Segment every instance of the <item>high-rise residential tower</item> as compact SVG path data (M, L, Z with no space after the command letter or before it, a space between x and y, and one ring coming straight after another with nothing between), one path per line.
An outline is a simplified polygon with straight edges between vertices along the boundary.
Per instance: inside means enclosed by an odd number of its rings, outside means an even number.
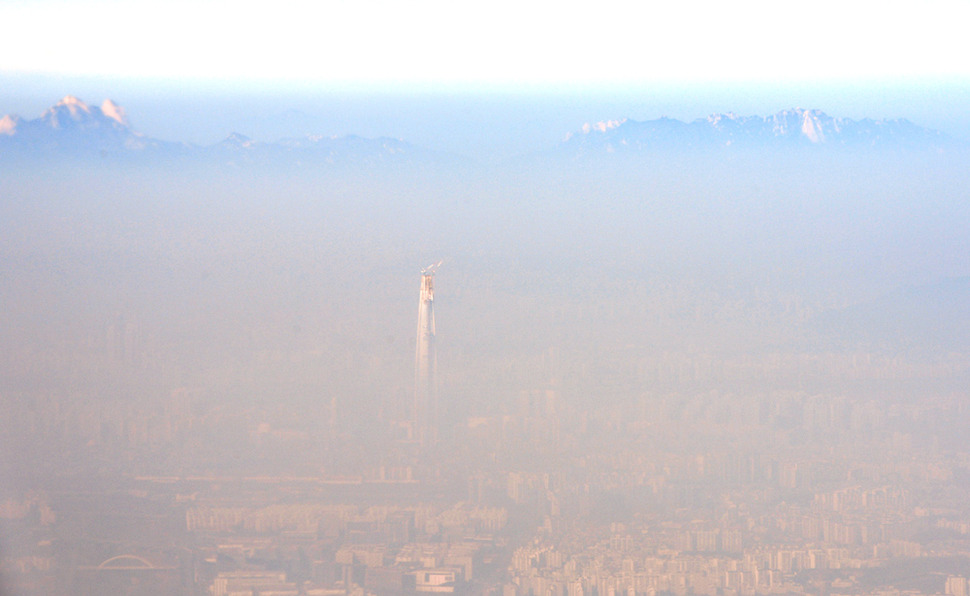
M441 261L422 270L421 279L416 346L415 375L415 388L412 419L412 428L413 438L423 446L433 446L437 440L438 416L438 403L436 369L435 327L433 306L434 298L434 275Z

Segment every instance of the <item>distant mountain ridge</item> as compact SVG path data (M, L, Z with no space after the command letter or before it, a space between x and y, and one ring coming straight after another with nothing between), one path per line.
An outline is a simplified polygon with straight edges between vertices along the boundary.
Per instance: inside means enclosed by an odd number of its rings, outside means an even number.
M817 109L793 108L768 116L739 116L733 113L716 114L689 122L666 118L646 121L616 120L584 125L580 131L569 134L562 144L566 148L582 150L631 151L678 148L683 149L698 149L719 147L776 148L799 146L862 148L944 148L953 142L940 132L920 127L904 119L885 120L834 118Z
M416 148L401 140L382 137L375 139L369 139L355 135L337 136L313 135L285 138L275 142L259 142L238 133L233 133L216 145L206 148L208 152L218 154L225 161L234 163L299 164L302 160L333 165L362 161L374 163L391 162L401 159L431 157L430 153Z
M76 97L68 95L46 111L38 119L26 120L17 115L7 115L0 119L0 152L22 151L31 154L46 153L60 153L76 155L92 152L100 154L106 152L137 151L176 145L152 139L132 130L124 109L108 98L98 107L91 107Z
M26 120L14 114L0 118L0 160L26 163L94 160L111 162L176 163L207 166L292 168L297 167L362 167L450 165L467 162L455 155L419 148L400 139L312 135L262 143L234 132L215 145L201 146L155 139L133 130L125 110L108 98L99 106L90 106L69 94L34 120ZM855 120L831 117L820 110L795 108L764 117L718 114L688 122L665 118L646 121L614 120L584 125L580 131L570 134L558 147L545 154L545 158L587 156L658 151L681 152L739 148L778 153L797 147L814 148L943 150L958 145L942 133L918 126L906 120Z
M255 141L235 132L221 142L207 146L157 140L133 130L124 109L108 98L99 107L90 106L74 96L68 95L46 111L37 119L27 120L17 115L8 115L0 119L0 159L100 159L111 158L122 161L156 161L185 160L233 167L262 165L275 166L299 166L305 163L331 165L372 164L431 162L442 157L434 152L420 149L398 139L385 138L369 139L353 135L343 136L308 135L301 138L288 138L272 143Z

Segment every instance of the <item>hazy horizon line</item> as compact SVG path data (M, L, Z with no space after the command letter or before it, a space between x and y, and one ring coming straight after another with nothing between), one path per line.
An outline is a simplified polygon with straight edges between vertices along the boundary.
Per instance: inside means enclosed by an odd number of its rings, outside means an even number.
M263 119L289 112L302 112L319 121L313 133L332 135L386 136L426 145L430 138L457 136L456 147L472 128L498 135L500 144L527 145L526 136L560 140L563 134L578 130L584 123L620 119L644 121L666 116L687 122L714 114L767 115L791 108L817 109L838 118L906 119L922 127L941 131L956 139L970 142L970 80L935 77L834 81L821 85L810 82L776 84L739 81L668 81L659 83L560 85L536 84L519 86L405 83L394 86L382 84L345 84L299 81L268 84L241 80L202 80L191 78L53 76L0 70L0 114L17 114L29 120L37 117L66 95L96 100L111 99L126 108L136 130L157 139L177 139L200 144L216 143L235 131L261 141L284 137L264 133Z

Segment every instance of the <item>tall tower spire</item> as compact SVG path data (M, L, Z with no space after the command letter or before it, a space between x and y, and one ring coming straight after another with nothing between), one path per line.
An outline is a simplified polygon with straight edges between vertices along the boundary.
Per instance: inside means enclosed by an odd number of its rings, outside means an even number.
M432 446L437 440L438 414L436 367L435 326L433 306L434 298L434 275L441 261L422 270L418 317L415 369L415 389L412 420L413 437L423 446Z

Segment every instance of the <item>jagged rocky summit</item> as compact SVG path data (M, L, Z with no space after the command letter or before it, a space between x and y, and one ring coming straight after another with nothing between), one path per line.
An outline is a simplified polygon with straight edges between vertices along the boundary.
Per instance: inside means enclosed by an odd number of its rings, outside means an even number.
M0 151L7 153L83 155L138 151L160 146L164 143L145 136L132 130L125 110L110 99L106 99L100 107L88 105L76 97L68 95L43 113L38 119L26 120L18 115L7 115L0 119Z

